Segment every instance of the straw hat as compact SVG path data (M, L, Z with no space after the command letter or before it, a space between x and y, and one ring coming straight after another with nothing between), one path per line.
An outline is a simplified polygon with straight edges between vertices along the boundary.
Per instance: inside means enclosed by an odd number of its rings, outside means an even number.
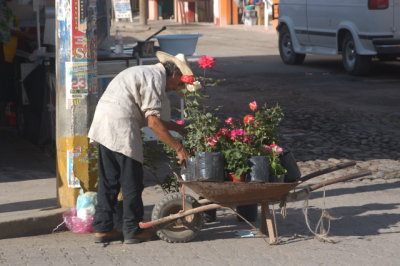
M179 68L182 73L182 75L188 75L193 76L193 73L189 66L189 65L184 54L180 53L175 56L169 54L161 51L157 51L156 53L156 57L160 60L161 63L168 62L168 61L172 62ZM185 95L181 92L181 88L175 91L177 93L179 97L183 98L184 96Z
M156 57L163 63L169 61L173 62L179 68L183 75L188 75L192 76L193 74L192 70L191 70L184 54L180 53L175 56L169 54L161 51L157 51L156 53Z

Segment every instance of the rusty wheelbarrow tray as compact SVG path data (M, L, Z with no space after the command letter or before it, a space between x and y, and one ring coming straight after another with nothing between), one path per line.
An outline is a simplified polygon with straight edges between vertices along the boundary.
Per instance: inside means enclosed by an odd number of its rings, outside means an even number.
M287 202L293 201L305 197L315 190L328 185L364 176L370 175L371 171L365 171L332 179L315 184L302 189L296 192L289 192L294 188L312 178L320 175L355 165L356 163L352 161L321 170L300 178L298 182L292 183L244 183L222 182L192 181L181 181L182 185L182 193L179 192L166 195L153 209L152 221L139 224L141 228L146 228L155 227L160 238L168 242L187 242L193 239L200 231L202 224L202 212L220 208L260 203L262 208L261 232L265 234L267 229L271 245L276 242L271 216L269 208L269 203L282 201ZM191 196L185 195L184 190L185 185L205 199L196 200Z

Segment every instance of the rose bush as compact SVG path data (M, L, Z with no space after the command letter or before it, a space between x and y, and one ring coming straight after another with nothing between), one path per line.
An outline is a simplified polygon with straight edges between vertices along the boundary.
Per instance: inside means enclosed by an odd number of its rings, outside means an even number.
M287 171L281 165L279 159L279 154L283 151L274 143L279 143L278 127L283 117L283 114L279 106L269 107L265 104L259 107L256 101L249 102L249 107L252 113L247 114L242 118L227 117L223 122L215 115L220 107L211 107L206 104L208 97L207 91L209 87L217 86L222 80L216 80L205 76L208 69L212 69L215 65L215 61L212 57L204 56L198 60L199 68L203 68L203 76L182 76L181 80L185 85L185 89L182 90L184 97L185 105L184 110L184 121L177 121L178 124L185 125L185 135L182 140L185 148L194 156L198 153L203 152L221 152L224 156L226 173L233 172L238 179L249 171L248 159L252 156L265 156L269 159L270 165L269 171L271 176L279 176Z

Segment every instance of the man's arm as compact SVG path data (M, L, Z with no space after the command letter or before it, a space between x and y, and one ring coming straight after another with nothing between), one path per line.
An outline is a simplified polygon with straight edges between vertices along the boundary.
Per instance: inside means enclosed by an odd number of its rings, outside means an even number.
M167 127L165 126L163 121L161 121L159 117L152 115L151 115L147 117L148 126L155 134L159 139L171 147L176 151L179 158L178 164L179 163L180 164L184 163L185 159L189 158L191 156L190 155L180 142L173 138L168 131Z
M184 125L180 125L174 122L170 121L165 121L161 120L165 127L169 130L175 131L176 132L183 136L185 133Z

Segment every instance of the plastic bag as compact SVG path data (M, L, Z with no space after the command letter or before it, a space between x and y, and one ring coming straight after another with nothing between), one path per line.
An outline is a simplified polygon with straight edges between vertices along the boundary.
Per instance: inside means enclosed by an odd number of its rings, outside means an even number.
M95 206L97 203L97 192L87 192L79 195L77 201L76 208L73 208L63 214L63 219L66 225L69 230L75 233L90 233L94 232L92 225L94 215L95 211Z
M94 215L95 211L95 206L97 203L97 193L95 192L85 192L87 193L80 194L77 199L76 209L77 213L77 217L82 219L84 220L90 215Z
M73 208L63 214L63 219L66 226L69 230L75 233L90 233L94 232L94 230L92 226L93 219L93 215L88 215L85 220L82 219L76 216L77 213L76 208Z

